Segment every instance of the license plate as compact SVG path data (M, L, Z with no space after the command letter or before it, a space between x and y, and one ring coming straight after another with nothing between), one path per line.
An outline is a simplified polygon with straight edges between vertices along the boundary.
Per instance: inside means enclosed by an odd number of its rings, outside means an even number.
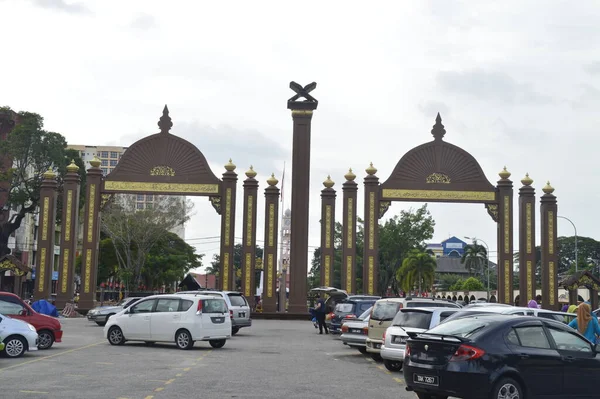
M355 333L359 334L362 333L362 330L358 329L351 329L350 331L351 333Z
M212 319L214 323L222 323L224 322L224 318L214 318Z
M238 312L238 317L245 317L245 312L240 312L239 314Z
M413 379L414 383L417 383L426 385L437 386L439 385L438 378L437 376L428 376L413 374Z
M395 336L394 338L393 336L393 343L400 344L405 344L406 342L406 338L404 337L399 336Z

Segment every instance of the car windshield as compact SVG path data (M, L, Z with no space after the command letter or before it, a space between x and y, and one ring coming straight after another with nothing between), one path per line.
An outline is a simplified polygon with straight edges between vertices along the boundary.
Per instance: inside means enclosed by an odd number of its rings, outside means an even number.
M392 325L394 326L416 328L428 330L431 322L432 314L431 312L419 311L401 311L396 314L393 320Z
M126 304L134 299L135 298L127 298L123 299L119 302L118 302L116 306L122 306L126 305Z
M353 311L354 305L353 303L340 303L335 306L335 313L350 313Z
M360 319L365 319L369 316L371 311L372 311L372 307L371 307L368 309L359 316Z
M372 320L385 321L389 320L393 320L398 311L399 306L400 304L398 302L384 301L375 304L371 318Z
M244 297L240 294L228 294L232 306L246 306L248 305Z
M489 323L489 321L477 318L465 318L463 319L452 320L437 326L427 331L427 334L454 336L466 338L472 335L476 332L486 327Z
M202 306L202 309L204 313L226 313L227 311L227 306L224 300L220 299L206 299L201 301L203 302Z

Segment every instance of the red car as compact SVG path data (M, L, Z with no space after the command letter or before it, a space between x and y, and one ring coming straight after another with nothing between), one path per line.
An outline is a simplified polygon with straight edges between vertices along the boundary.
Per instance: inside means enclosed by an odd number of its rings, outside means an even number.
M0 314L29 323L35 327L39 336L39 349L48 349L56 342L61 342L63 333L61 323L56 318L38 313L34 310L17 295L7 292L0 292Z

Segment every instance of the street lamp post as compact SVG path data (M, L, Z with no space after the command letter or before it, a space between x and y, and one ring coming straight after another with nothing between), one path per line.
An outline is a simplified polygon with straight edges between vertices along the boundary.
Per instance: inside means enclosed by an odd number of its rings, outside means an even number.
M473 238L464 236L466 237L463 238L475 241L480 241L485 245L486 249L486 258L487 278L487 300L489 303L490 297L490 278L489 257L489 247L487 243L483 240L479 239L475 237Z
M575 225L569 218L562 216L557 216L557 218L565 219L566 220L571 223L574 229L575 235L575 271L577 274L578 270L578 240L577 229Z

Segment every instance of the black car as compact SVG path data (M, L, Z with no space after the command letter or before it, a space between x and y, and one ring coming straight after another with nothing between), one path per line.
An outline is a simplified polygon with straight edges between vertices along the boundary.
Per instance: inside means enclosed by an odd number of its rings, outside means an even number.
M595 382L600 374L600 346L593 345L575 330L558 321L536 317L489 314L448 321L423 333L411 334L407 344L404 363L404 376L408 391L414 391L420 399L444 399L450 396L464 398L522 399L545 398L598 398L599 393Z
M341 334L341 327L344 319L355 319L365 311L374 305L377 299L373 298L374 299L359 299L355 300L351 299L345 300L337 303L332 313L329 328L332 334Z

